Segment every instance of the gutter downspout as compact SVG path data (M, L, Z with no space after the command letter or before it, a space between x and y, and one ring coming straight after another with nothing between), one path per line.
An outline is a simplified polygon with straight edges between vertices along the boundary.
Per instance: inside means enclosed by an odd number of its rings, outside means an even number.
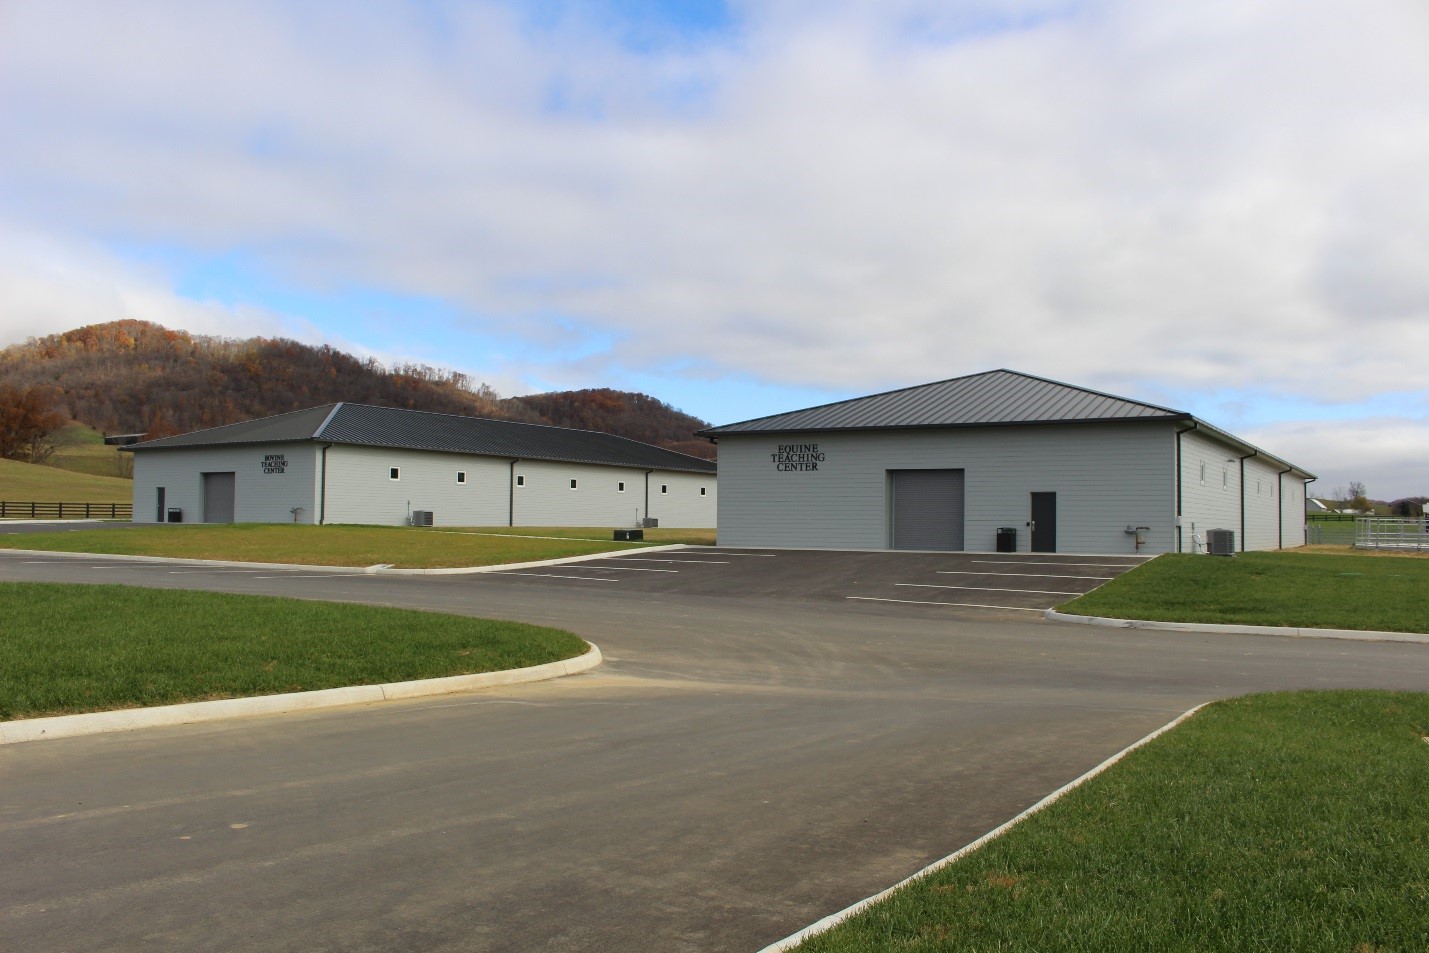
M1198 429L1199 423L1193 421L1189 427L1176 431L1176 508L1175 512L1176 520L1176 550L1178 554L1183 553L1183 535L1181 523L1181 518L1183 514L1183 498L1182 481L1183 477L1182 446L1181 438L1184 433Z
M1246 552L1246 542L1245 538L1246 528L1245 501L1245 460L1252 457L1258 456L1258 451L1253 451L1249 454L1239 457L1240 485L1240 548L1241 552Z
M1278 532L1277 543L1278 541L1277 549L1284 550L1283 539L1284 509L1284 504L1283 477L1285 473L1291 472L1293 468L1288 468L1277 473Z
M1303 481L1302 490L1302 506L1308 508L1309 492L1308 488L1311 483L1316 482L1316 478L1311 478ZM1302 544L1308 544L1308 519L1302 521Z
M509 495L508 518L508 526L514 527L514 499L515 479L514 468L521 458L516 458L509 461Z
M644 473L644 509L642 517L642 527L644 520L649 518L649 477L653 470L646 470Z
M321 446L321 464L320 487L319 510L318 525L325 525L326 480L326 467L327 451L333 444L329 443Z

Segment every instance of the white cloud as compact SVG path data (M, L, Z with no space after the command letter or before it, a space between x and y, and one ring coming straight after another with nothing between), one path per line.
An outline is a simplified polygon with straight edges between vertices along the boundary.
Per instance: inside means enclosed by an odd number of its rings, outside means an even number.
M1328 498L1354 480L1365 483L1369 497L1385 501L1429 494L1429 473L1423 449L1429 445L1429 418L1383 416L1343 421L1291 421L1252 430L1244 435L1250 440L1317 474L1318 480L1309 488L1312 496Z
M1350 15L1330 0L1195 3L902 2L742 4L739 31L703 42L632 52L588 18L535 29L512 7L491 4L15 3L0 38L0 211L81 246L105 236L256 256L285 281L316 288L364 285L455 302L483 335L552 343L547 379L606 361L646 369L693 362L699 372L860 391L1006 365L1131 395L1248 389L1289 399L1355 402L1391 391L1429 392L1429 164L1429 14L1417 0L1365 0ZM558 315L616 342L608 353L566 355Z

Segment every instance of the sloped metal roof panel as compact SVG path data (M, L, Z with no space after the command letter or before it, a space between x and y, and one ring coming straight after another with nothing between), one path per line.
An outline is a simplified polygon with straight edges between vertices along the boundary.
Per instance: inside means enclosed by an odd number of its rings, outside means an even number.
M335 408L341 405L330 404L321 406L134 444L125 449L139 450L210 446L227 444L266 443L310 440Z
M744 433L903 428L984 426L989 425L1148 419L1189 418L1189 413L1094 391L1010 370L1001 369L712 428L699 433L710 436Z
M462 453L524 459L584 463L714 474L717 466L710 461L606 433L447 414L363 405L344 402L139 444L130 449L141 450L307 440L358 445Z

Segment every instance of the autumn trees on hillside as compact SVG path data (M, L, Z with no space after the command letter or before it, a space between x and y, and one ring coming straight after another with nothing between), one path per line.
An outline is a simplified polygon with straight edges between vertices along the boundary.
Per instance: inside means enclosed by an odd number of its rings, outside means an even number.
M59 394L55 389L42 386L34 386L22 389L7 385L0 385L0 457L31 463L45 463L57 448L53 439L56 432L68 422L67 417L54 409Z

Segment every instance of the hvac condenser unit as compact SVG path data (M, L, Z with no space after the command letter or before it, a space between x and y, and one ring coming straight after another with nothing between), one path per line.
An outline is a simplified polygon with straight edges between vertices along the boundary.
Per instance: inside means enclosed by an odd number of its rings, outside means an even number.
M1233 530L1219 529L1211 529L1206 532L1206 540L1208 555L1233 556L1235 552L1235 534Z
M425 510L412 510L411 525L416 526L424 526L429 527L433 526L433 520L434 516L433 511Z

